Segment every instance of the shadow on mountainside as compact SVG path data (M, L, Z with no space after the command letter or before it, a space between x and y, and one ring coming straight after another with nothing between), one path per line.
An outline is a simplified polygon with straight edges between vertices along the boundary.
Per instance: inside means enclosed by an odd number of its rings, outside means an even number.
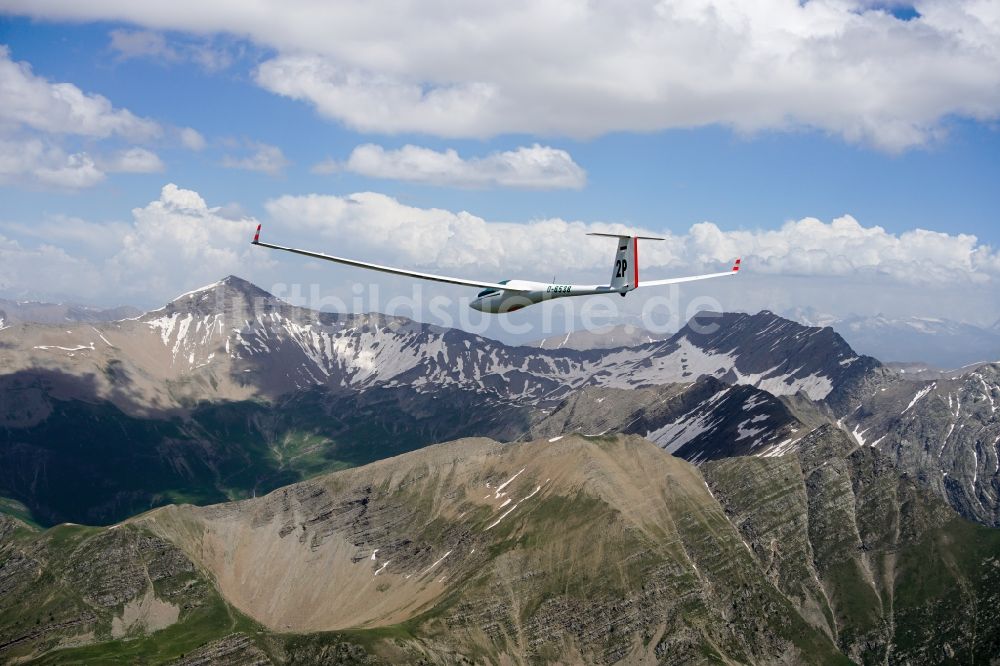
M0 383L0 494L25 503L38 523L49 526L63 521L105 525L166 503L206 504L248 497L325 472L366 463L407 452L435 442L486 432L500 438L527 428L528 409L499 405L483 395L456 388L429 395L402 388L383 388L357 394L334 394L320 387L296 393L275 404L250 401L200 403L185 413L154 412L147 417L130 415L99 395L97 378L35 368L1 377ZM127 391L127 381L122 380L118 390Z

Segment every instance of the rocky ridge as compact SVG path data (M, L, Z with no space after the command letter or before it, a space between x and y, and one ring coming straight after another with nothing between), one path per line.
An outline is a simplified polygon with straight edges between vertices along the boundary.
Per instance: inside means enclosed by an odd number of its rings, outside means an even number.
M597 663L700 663L707 658L742 663L917 663L982 660L1000 648L1000 532L970 524L895 468L892 460L874 448L860 447L838 428L826 425L802 440L797 454L771 458L738 457L692 466L637 436L559 438L504 445L485 439L456 441L302 482L257 498L210 507L169 506L106 529L62 527L18 537L17 548L0 550L0 579L44 595L48 579L33 578L34 567L12 567L23 551L40 552L42 543L57 543L66 561L104 561L106 552L140 553L115 563L146 562L145 569L176 577L193 566L195 580L212 580L224 600L250 621L202 623L215 631L177 648L164 639L173 626L185 626L198 604L183 607L170 628L136 628L130 650L159 644L163 660L202 664L208 655L228 655L247 664L336 657L350 663L434 663L555 661ZM124 645L69 629L49 631L49 642L21 641L18 650L51 651L71 634L91 646L49 652L57 662ZM143 584L99 584L67 577L96 609L142 597ZM0 620L11 617L5 606L13 596L0 596ZM0 632L18 633L0 622Z

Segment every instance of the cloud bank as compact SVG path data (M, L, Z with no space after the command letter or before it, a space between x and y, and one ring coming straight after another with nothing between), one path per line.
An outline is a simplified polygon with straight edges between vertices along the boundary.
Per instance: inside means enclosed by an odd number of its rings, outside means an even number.
M268 263L269 258L259 253L251 253L248 239L254 225L251 219L228 219L219 208L209 207L199 193L169 184L162 188L159 198L140 208L133 209L131 223L104 223L59 219L50 224L41 223L45 240L35 247L5 237L0 226L0 287L7 293L69 298L82 302L123 302L153 298L168 298L193 286L213 282L230 273L239 273Z
M812 218L790 221L775 230L725 230L705 221L679 232L627 227L609 223L543 219L519 223L490 221L468 212L410 206L383 194L364 192L340 197L320 195L284 196L267 201L263 237L269 241L388 264L463 277L488 279L517 278L603 283L610 277L612 249L609 240L584 236L588 231L627 232L666 236L666 241L640 244L640 280L726 269L735 256L742 256L745 270L737 280L683 290L689 299L703 294L729 310L787 309L809 305L839 315L885 312L991 322L999 316L995 295L1000 275L1000 252L971 236L916 230L895 234L845 216L827 222ZM365 284L364 296L380 291L382 300L357 307L380 310L390 297L411 294L413 281L260 250L248 244L257 220L208 203L197 192L167 184L155 200L132 211L130 221L95 222L69 218L0 223L0 290L13 297L57 299L108 305L126 302L153 307L176 295L234 272L270 289L297 284L318 297L335 294L350 304L357 294L355 283ZM668 295L664 290L638 291L632 298L615 300L615 306L638 313L646 299ZM467 289L431 284L426 295L469 296Z
M550 272L599 274L608 269L612 252L606 240L586 237L588 231L617 232L666 237L666 241L642 243L641 266L646 274L666 277L680 271L726 267L736 256L742 256L747 271L770 275L886 278L906 285L995 283L1000 277L1000 253L971 235L955 235L918 229L895 235L878 226L866 227L848 215L826 222L813 218L790 221L775 230L723 230L711 222L696 223L683 233L595 222L571 221L556 218L514 223L488 221L471 213L408 206L387 195L365 192L341 197L324 195L284 196L267 202L266 208L274 223L268 225L268 234L284 229L301 233L303 237L322 239L341 253L350 251L373 260L407 266L470 271L478 270L477 277L521 277L547 280Z
M259 65L255 80L267 90L312 104L323 115L363 132L415 132L447 137L486 137L507 133L589 137L617 131L644 131L721 124L742 132L812 128L893 152L925 144L943 135L950 117L990 120L1000 116L1000 8L989 0L916 0L916 17L905 20L866 0L767 0L749 3L732 0L685 0L620 3L567 3L557 0L451 3L436 1L394 5L393 12L361 0L319 4L303 0L271 5L223 0L209 4L194 0L177 0L166 5L108 0L72 4L56 0L0 0L0 6L12 13L54 19L127 21L149 29L242 35L278 54ZM130 34L118 39L131 52L162 49L154 37Z

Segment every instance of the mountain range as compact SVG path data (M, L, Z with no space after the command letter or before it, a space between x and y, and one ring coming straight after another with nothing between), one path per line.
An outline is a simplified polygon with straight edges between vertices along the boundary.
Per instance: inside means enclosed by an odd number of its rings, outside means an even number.
M570 662L913 663L979 659L998 654L1000 583L999 365L985 364L928 380L854 351L833 328L805 326L773 314L702 313L668 338L609 348L511 346L475 335L384 315L319 313L290 305L232 276L130 319L49 325L20 321L0 329L0 536L0 654L5 658L253 663L410 661ZM112 582L113 570L134 572Z
M73 304L64 304L29 301L15 301L0 299L0 328L19 322L28 322L48 324L61 324L67 322L109 322L140 315L142 310L129 306L122 306L111 308L98 308Z
M856 355L831 329L807 329L769 313L710 315L697 319L669 339L632 348L580 351L512 347L481 337L381 315L336 315L292 307L239 278L231 277L133 319L107 323L49 326L19 323L0 331L0 419L5 439L0 455L0 493L28 504L42 522L111 522L167 501L220 501L265 491L316 472L369 461L454 437L485 435L508 441L529 434L532 425L576 392L589 387L629 390L676 384L700 397L723 384L703 386L698 379L757 388L779 398L802 394L835 413L843 413L889 376L876 360ZM648 423L661 427L684 415L668 410ZM693 430L684 429L672 442L693 438ZM130 443L120 447L119 431ZM735 407L739 397L722 402Z

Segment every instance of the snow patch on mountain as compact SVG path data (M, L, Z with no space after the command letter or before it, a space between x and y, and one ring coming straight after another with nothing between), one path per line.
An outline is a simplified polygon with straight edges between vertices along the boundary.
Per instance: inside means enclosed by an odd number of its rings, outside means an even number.
M693 410L676 421L665 425L658 429L647 433L645 437L670 453L676 453L680 448L700 435L712 429L715 418L711 413L697 413L701 410Z
M180 300L201 294L206 292L213 291L218 287L222 285L224 281L218 281L179 295L172 299L172 303Z
M933 390L936 386L936 382L935 382L917 391L913 398L902 412L904 414L914 407L915 404Z

